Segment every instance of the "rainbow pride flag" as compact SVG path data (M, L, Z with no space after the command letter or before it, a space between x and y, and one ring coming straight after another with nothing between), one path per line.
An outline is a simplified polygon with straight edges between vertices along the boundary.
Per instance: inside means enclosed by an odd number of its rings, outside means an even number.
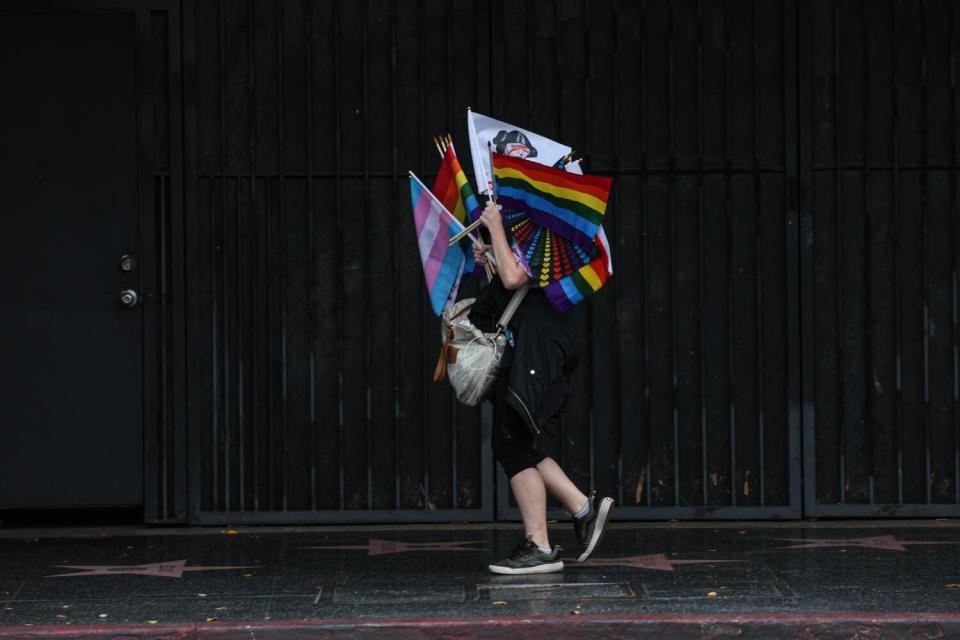
M594 241L594 259L571 274L549 283L543 289L552 305L559 311L565 312L599 289L604 286L611 274L608 242L602 227Z
M410 182L411 198L416 232L423 270L432 309L437 316L441 316L449 298L455 297L462 274L465 268L472 268L473 258L472 252L465 253L460 243L449 246L450 238L464 227L451 219L443 209L443 205L429 192L419 179L411 175ZM469 255L470 261L469 267L466 262Z
M550 167L519 158L494 153L493 161L497 200L506 210L524 211L533 223L545 227L574 242L586 251L591 250L601 225L612 183L611 178L575 174L561 169Z
M446 208L459 220L467 224L478 219L482 213L482 209L460 165L453 145L449 145L446 150L441 165L434 183L432 191Z

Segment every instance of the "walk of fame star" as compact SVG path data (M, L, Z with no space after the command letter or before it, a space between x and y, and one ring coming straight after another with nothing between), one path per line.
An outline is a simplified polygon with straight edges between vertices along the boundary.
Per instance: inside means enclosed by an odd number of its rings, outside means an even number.
M655 554L610 558L597 558L589 559L579 564L572 564L566 566L579 567L623 566L631 568L674 572L674 566L681 565L727 563L743 562L739 560L691 560L669 559L666 554Z
M207 571L237 569L256 568L255 566L186 566L187 559L137 565L51 565L59 568L82 569L78 572L50 575L44 577L64 577L102 575L120 575L124 574L180 578L184 572L195 571Z
M907 546L952 544L960 544L960 541L925 541L921 540L907 541L898 540L894 535L885 535L872 537L841 539L830 539L826 538L814 539L776 538L779 540L801 543L779 548L783 549L809 549L851 547L905 552Z
M482 544L483 541L426 542L419 543L373 539L369 539L366 545L348 545L300 547L304 549L349 550L365 550L369 556L414 552L445 551L483 551L483 548L465 548L464 545Z

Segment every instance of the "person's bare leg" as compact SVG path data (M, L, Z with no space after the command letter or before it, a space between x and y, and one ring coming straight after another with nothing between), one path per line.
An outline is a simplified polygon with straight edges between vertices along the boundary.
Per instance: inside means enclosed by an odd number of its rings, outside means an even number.
M569 513L575 514L587 503L587 498L568 477L558 464L552 458L547 457L536 466L548 491L562 503Z
M521 513L525 530L527 536L531 537L534 543L541 547L550 548L546 519L546 491L543 478L537 468L528 468L513 476L509 481Z

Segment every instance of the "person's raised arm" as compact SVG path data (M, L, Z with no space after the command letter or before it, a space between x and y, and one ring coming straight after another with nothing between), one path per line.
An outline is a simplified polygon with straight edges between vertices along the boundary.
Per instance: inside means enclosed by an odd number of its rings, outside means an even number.
M530 278L518 263L509 245L503 225L502 217L500 211L502 207L488 201L481 218L485 226L489 229L499 277L507 289L516 289L529 282Z

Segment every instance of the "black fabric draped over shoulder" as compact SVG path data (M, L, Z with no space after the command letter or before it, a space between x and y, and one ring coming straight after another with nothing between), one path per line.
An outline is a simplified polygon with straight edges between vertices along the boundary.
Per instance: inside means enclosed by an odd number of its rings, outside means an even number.
M571 392L570 377L579 362L578 338L572 313L562 314L553 308L543 291L537 287L531 287L509 324L516 346L507 350L501 362L500 376L509 376L507 401L523 418L530 432L538 434L560 414ZM514 292L505 288L500 279L496 276L492 282L482 288L470 312L470 321L484 332L496 331L496 323Z

